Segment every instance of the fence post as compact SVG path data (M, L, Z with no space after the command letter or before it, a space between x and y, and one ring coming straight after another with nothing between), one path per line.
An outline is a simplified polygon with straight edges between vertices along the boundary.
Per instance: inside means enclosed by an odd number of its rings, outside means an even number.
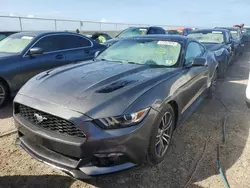
M101 26L102 23L100 21L100 32L102 29L102 24Z
M19 18L20 28L21 31L23 31L22 25L22 21L20 16Z
M55 20L54 19L55 29L57 32L57 21Z

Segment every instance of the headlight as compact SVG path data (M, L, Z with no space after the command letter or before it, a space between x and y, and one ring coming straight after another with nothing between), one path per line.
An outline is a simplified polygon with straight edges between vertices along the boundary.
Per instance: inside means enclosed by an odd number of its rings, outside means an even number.
M224 49L222 49L214 51L215 55L218 56L222 55L222 54L224 51Z
M146 108L144 109L139 111L131 114L127 114L119 116L114 117L102 118L94 121L102 128L105 129L115 129L128 127L136 124L143 120L147 114L149 112L150 108Z

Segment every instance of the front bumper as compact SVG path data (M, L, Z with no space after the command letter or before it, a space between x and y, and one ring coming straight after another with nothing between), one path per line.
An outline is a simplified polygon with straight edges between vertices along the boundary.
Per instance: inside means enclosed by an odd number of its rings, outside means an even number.
M14 102L26 105L39 110L71 121L86 134L86 138L82 138L67 136L51 131L46 130L31 123L19 115L14 113L15 124L18 130L17 144L21 146L25 151L38 160L55 167L78 179L85 179L91 176L111 173L133 167L134 166L142 164L145 160L147 153L151 129L157 116L158 112L152 109L150 111L145 119L138 125L126 128L114 130L103 130L93 123L90 118L79 113L65 108L36 99L31 98L19 94L16 97ZM123 158L122 163L117 163L104 165L97 164L95 159L100 155L117 154L122 154Z

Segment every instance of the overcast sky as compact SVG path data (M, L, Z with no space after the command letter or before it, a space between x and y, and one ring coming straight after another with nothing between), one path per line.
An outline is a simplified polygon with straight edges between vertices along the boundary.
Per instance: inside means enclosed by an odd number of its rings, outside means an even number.
M72 19L111 22L142 23L154 25L174 25L197 26L207 27L212 26L229 26L242 23L249 24L250 12L250 0L169 0L98 0L43 0L39 1L31 0L1 0L0 15L21 16L36 17L53 18ZM28 20L24 20L24 29L36 28L43 29L54 29L54 22L35 22ZM6 19L0 18L0 30L16 29L19 28L18 20L12 19ZM79 23L58 23L59 29L63 29L66 27L75 28L79 27ZM83 27L93 27L87 25Z

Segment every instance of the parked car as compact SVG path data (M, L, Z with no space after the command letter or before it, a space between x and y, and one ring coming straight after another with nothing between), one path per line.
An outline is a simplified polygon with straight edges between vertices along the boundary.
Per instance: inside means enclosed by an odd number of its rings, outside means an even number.
M166 30L167 34L172 34L177 35L175 34L184 35L185 36L193 30L192 28L169 28Z
M100 32L96 32L98 33L94 33L91 37L91 39L99 43L103 43L107 41L108 40L112 39L113 38L106 33Z
M9 36L18 32L14 31L0 31L0 41Z
M155 35L147 35L123 39L110 47L98 56L94 61L61 67L49 72L44 72L29 80L21 89L14 100L14 114L15 124L18 131L17 143L32 156L40 161L58 168L79 179L89 176L110 173L125 169L148 162L152 164L159 164L166 155L173 131L179 123L183 121L202 100L206 95L213 96L216 83L218 65L214 53L207 51L203 45L196 40L181 36Z
M250 108L250 72L249 72L248 85L247 83L246 94L246 103L248 108Z
M37 31L33 32L23 32L14 34L0 41L0 106L4 105L9 96L14 96L16 92L20 89L25 82L35 75L43 71L66 64L79 62L79 61L92 59L96 51L103 51L106 47L95 42L81 35L68 32L52 32Z
M205 46L207 50L214 52L217 60L219 64L219 76L224 79L228 65L233 62L235 51L234 53L234 48L232 39L229 31L224 29L203 29L201 30L195 30L188 34L187 36L191 38L195 38Z
M244 26L242 29L243 37L244 45L250 41L250 26Z
M108 47L112 45L118 41L119 39L124 38L130 37L143 35L156 34L166 34L165 30L163 28L154 26L150 26L152 27L130 27L124 30L114 38L107 41L104 44Z
M235 57L236 57L242 54L244 50L243 35L243 34L240 27L217 27L214 29L225 29L229 30L232 37L232 40L234 45L235 53Z

